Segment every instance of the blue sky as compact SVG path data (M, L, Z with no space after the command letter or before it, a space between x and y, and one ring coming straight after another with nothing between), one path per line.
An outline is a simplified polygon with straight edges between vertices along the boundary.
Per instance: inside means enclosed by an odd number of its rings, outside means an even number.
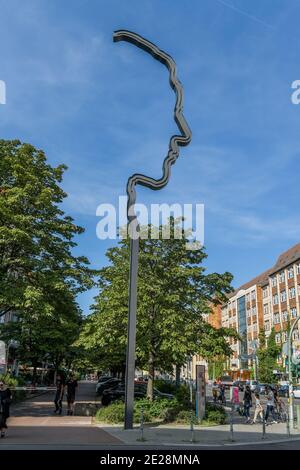
M179 77L185 88L185 116L193 132L191 146L182 149L180 157L173 169L171 181L165 189L156 193L140 188L139 202L205 203L205 243L208 255L206 264L209 271L231 271L234 275L234 285L238 286L272 265L280 252L300 241L299 188L300 152L299 143L300 107L291 103L291 83L300 78L299 27L300 3L296 0L191 0L185 1L159 0L110 0L38 0L16 1L0 1L0 79L7 83L7 105L0 105L0 138L18 138L44 150L52 164L65 163L69 166L63 185L69 196L64 205L66 211L87 230L78 240L76 252L87 255L95 268L105 264L105 251L114 242L97 240L95 208L101 203L116 203L118 196L124 194L127 177L136 171L159 177L169 138L176 129L172 117L174 95L168 85L168 74L165 68L142 51L127 43L112 43L112 32L117 29L128 29L141 34L172 55L177 63ZM91 291L81 296L80 302L86 314L95 292Z

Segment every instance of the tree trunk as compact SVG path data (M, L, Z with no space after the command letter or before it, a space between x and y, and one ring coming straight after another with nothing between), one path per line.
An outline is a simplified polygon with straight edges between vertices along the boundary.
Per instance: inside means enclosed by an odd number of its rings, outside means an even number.
M154 356L152 352L149 354L148 369L149 375L148 379L147 390L147 398L151 400L149 401L153 401L153 397L154 379L155 372L154 365Z
M180 377L181 367L180 365L176 365L175 380L176 389L177 388L179 388L180 384Z

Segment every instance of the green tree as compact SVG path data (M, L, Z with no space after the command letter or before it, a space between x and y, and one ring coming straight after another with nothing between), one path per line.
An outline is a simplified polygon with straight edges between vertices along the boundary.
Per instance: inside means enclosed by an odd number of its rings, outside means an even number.
M264 330L260 332L259 339L259 347L257 351L258 363L258 377L261 382L266 383L272 383L274 378L273 370L277 368L277 357L280 352L281 348L276 344L275 337L275 331L273 327L268 338L266 338Z
M60 185L66 167L62 164L55 168L47 164L45 154L40 150L36 150L32 145L22 144L18 141L10 141L0 140L0 297L1 315L10 310L18 311L37 304L47 313L51 310L48 291L59 290L67 288L76 294L92 285L92 272L88 267L88 260L84 257L77 257L72 254L72 250L76 245L73 237L82 233L83 229L75 224L72 218L66 215L60 205L66 196Z
M204 340L209 328L204 315L209 313L212 304L217 304L225 299L225 295L231 291L232 275L227 272L223 274L212 273L206 274L203 265L206 255L204 249L186 250L187 239L183 234L182 239L175 239L173 234L179 232L179 222L171 218L168 224L159 227L160 239L152 239L148 236L150 227L141 227L138 284L137 339L136 356L136 365L147 370L149 374L148 389L148 397L153 398L153 382L155 370L173 372L173 365L184 365L187 357L200 353L202 347L207 349L208 345ZM106 252L110 264L100 271L99 294L96 298L92 314L85 323L79 342L84 347L101 353L108 366L124 368L126 345L128 300L129 250L129 239L123 239L117 247L111 248ZM170 239L162 239L162 233L170 232Z
M18 321L1 326L1 333L4 338L14 338L20 342L19 352L24 360L28 359L35 365L47 352L56 366L61 363L66 350L78 336L81 319L81 313L75 300L77 294L93 285L93 276L97 273L89 268L87 258L73 255L73 248L77 246L73 238L82 233L83 229L74 223L73 219L64 213L60 205L66 196L60 185L66 167L62 164L54 168L47 163L45 154L31 145L13 141L0 140L0 317L9 311L15 312Z

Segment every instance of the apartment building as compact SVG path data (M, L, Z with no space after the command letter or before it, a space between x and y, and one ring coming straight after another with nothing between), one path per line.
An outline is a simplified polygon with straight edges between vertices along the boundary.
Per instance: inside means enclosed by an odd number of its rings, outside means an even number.
M221 309L221 325L235 328L243 339L240 341L231 340L231 346L234 352L228 363L228 368L233 371L247 370L251 364L249 357L255 350L258 345L258 339L260 331L264 330L267 337L274 326L276 334L275 339L278 345L282 346L282 352L277 360L284 364L285 362L288 323L300 315L300 243L280 255L273 267L238 288L229 296L228 301ZM300 336L300 322L293 335L293 344L298 347Z
M206 369L206 379L208 379L208 364L206 360L200 355L195 355L189 359L185 365L181 370L181 377L186 380L192 379L194 382L196 379L196 365L204 365ZM209 323L215 328L220 328L222 324L221 317L221 305L211 306L211 312L203 317Z

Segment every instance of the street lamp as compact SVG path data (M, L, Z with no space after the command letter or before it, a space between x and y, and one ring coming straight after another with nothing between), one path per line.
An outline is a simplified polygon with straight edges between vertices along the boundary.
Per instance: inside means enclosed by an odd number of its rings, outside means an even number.
M127 345L125 386L125 421L124 425L125 429L132 429L133 423L134 387L135 361L136 325L137 297L137 282L138 266L139 244L139 227L137 218L134 208L136 200L136 191L135 186L139 184L154 190L158 190L166 186L170 178L170 168L176 161L179 155L179 146L185 146L189 144L191 140L191 132L187 123L183 115L183 88L177 77L176 65L171 56L159 49L156 45L137 34L126 30L114 31L113 38L114 42L122 41L126 41L135 45L151 55L166 66L169 71L169 82L176 95L176 101L174 111L174 118L181 135L173 135L170 139L168 152L163 162L163 174L161 178L156 179L140 174L134 174L128 179L127 186L127 194L128 198L127 207L128 233L130 237L130 263L129 286L129 303L128 322Z
M290 420L293 425L294 421L293 398L293 394L292 373L291 355L292 343L292 334L296 326L300 319L300 317L299 317L297 318L296 318L291 326L288 337L288 370L289 392L289 414Z

